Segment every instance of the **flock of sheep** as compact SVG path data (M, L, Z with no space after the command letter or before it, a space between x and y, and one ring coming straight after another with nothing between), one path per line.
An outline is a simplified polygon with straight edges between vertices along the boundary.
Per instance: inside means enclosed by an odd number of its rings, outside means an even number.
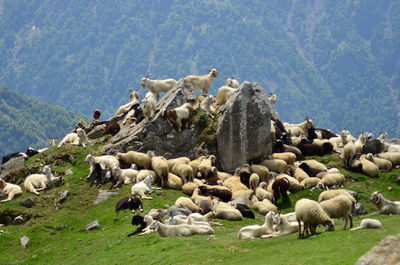
M273 153L249 164L245 164L230 173L219 171L215 165L216 159L215 155L203 156L193 159L186 157L167 159L151 151L144 153L133 151L111 155L94 156L88 153L85 161L91 166L87 178L90 184L100 186L108 182L112 183L110 188L115 188L121 185L132 185L130 197L121 198L116 207L116 211L142 209L142 199L150 200L156 183L162 188L178 189L191 197L184 196L177 198L174 205L167 209L153 209L146 216L135 215L132 220L132 224L141 226L133 233L142 235L157 231L162 236L181 236L214 234L212 226L214 218L238 221L244 218L255 218L253 210L266 217L264 224L243 227L238 233L240 239L279 237L298 232L300 238L306 234L315 234L318 225L324 225L327 231L334 231L333 218L341 218L345 220L344 228L353 226L351 213L358 199L353 192L341 188L345 183L345 176L336 168L328 168L318 161L304 158L310 155L340 154L347 169L365 174L371 177L379 177L379 171L387 171L400 166L400 143L395 139L387 139L386 133L375 139L372 134L362 133L357 140L347 130L343 130L340 135L336 135L325 129L315 128L313 121L308 119L299 124L282 123L277 120L271 122L271 134L274 141ZM117 126L134 126L140 122L147 122L152 119L157 111L161 111L167 122L172 122L180 132L183 128L183 122L188 120L194 109L201 108L212 117L217 116L219 110L239 88L239 82L229 77L225 86L219 88L216 96L208 95L208 90L219 73L213 68L207 76L188 76L182 79L187 84L191 84L193 89L202 91L203 95L174 109L156 110L156 104L162 92L167 92L176 87L177 81L173 79L159 80L152 80L147 77L141 79L141 85L149 90L144 99L140 102L137 91L131 91L130 102L118 108L116 116L123 116L122 122ZM278 214L277 201L288 200L288 194L311 188L330 189L321 193L317 202L306 198L300 199L295 206L295 212L286 214ZM39 195L40 191L50 187L52 182L58 180L52 174L49 166L45 166L42 173L28 176L24 182L25 191ZM381 214L400 214L400 202L387 200L380 192L374 192L370 198ZM85 146L89 144L86 134L88 128L77 128L76 131L65 136L57 147L67 144ZM0 189L9 197L1 202L10 201L23 191L17 184L7 183L0 179ZM364 219L358 228L381 228L378 220ZM278 94L272 94L268 100L272 106L278 99Z

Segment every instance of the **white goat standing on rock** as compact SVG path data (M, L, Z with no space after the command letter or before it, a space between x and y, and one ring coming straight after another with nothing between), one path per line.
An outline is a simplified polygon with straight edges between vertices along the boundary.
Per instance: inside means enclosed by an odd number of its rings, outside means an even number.
M156 95L157 102L159 99L160 93L163 92L167 92L169 91L176 86L177 82L175 79L154 80L149 79L148 75L142 78L140 83L143 87L148 89L151 92Z
M215 69L210 69L208 75L204 75L200 76L196 75L190 75L183 78L184 82L192 84L193 88L202 91L203 94L208 94L208 91L211 86L212 81L218 76L218 71Z

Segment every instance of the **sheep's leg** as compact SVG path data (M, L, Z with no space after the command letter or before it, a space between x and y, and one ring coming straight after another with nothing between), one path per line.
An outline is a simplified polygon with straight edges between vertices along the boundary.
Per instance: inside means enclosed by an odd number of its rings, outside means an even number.
M299 236L297 237L302 238L303 238L301 232L302 231L301 226L300 220L296 220L298 221L299 231Z
M346 230L346 228L348 221L348 216L347 216L343 219L346 219L344 221L344 225L343 230Z
M349 213L350 225L350 230L353 226L353 221L351 213Z

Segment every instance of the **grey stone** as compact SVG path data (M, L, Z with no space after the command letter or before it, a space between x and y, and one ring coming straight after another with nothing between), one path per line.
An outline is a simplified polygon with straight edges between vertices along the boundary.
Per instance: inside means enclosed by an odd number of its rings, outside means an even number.
M73 175L73 171L71 169L67 169L64 174L67 176Z
M15 217L12 223L14 225L20 225L24 223L24 219L23 219L22 215L18 215L20 216Z
M104 147L104 152L108 154L116 154L117 152L138 151L142 152L153 151L158 155L169 153L175 156L187 156L194 159L194 149L196 145L197 136L195 131L184 127L182 131L178 132L169 121L163 119L162 114L166 108L174 108L180 106L189 100L195 98L195 95L190 87L184 85L184 81L180 80L175 88L162 97L157 104L157 114L147 122L147 118L138 124L132 127L128 126L122 126L121 131L112 138L112 142Z
M358 259L355 265L379 265L383 264L388 265L395 265L400 264L400 234L395 236L389 236L382 240L378 245L374 247L368 252Z
M104 129L105 129L105 125L103 123L102 125L98 125L93 128L87 135L88 138L91 139L95 139L103 136L105 132Z
M1 165L0 170L0 178L4 178L7 175L12 171L17 170L23 167L24 167L26 159L25 157L17 157L11 159L5 163Z
M27 247L30 240L27 236L24 236L20 238L20 243L23 248L26 248Z
M238 167L243 165L251 160L259 158L264 155L272 153L272 140L270 131L271 123L271 118L274 116L272 108L268 102L261 86L256 83L252 83L245 81L228 101L218 122L217 139L217 144L219 164L223 171L232 172Z
M21 202L20 205L26 207L26 208L30 208L34 206L35 204L35 200L37 200L33 197L27 197L29 198L25 199L25 201Z
M110 192L106 190L99 190L99 193L96 199L93 203L93 204L97 205L99 203L105 200L106 200L112 196L119 194L116 192Z
M85 229L86 229L86 231L98 229L99 227L100 226L98 221L96 220L87 225Z
M65 190L61 192L59 200L60 203L64 202L66 198L68 195L68 190Z

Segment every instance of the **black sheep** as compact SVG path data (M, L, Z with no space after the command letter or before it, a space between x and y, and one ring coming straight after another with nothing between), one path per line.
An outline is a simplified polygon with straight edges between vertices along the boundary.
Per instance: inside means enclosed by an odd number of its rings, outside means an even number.
M245 165L241 167L236 169L234 174L240 177L240 181L249 188L249 180L252 173L252 171L249 165L245 164Z
M228 190L215 188L207 188L207 187L202 185L198 187L203 196L208 196L210 195L218 198L222 201L225 202L229 202L232 198L232 192Z
M124 211L128 209L129 209L132 211L138 209L142 212L143 212L142 205L143 207L141 200L137 198L133 197L126 197L119 200L116 205L115 211L117 216L121 210Z
M6 155L2 157L2 164L6 163L7 162L13 158L20 157L27 157L26 153L20 152L14 152L16 153L11 153Z
M380 141L377 139L370 139L372 140L367 140L365 144L362 147L362 153L364 154L373 153L371 154L376 154L380 153L384 151L384 144Z
M274 181L272 185L273 195L276 203L281 196L282 196L284 200L288 200L289 199L287 193L287 192L289 188L289 184L290 184L287 178L284 177L284 178L279 179Z
M40 152L30 147L28 148L27 148L26 152L25 152L28 157L31 157L39 153Z
M144 218L142 216L138 215L134 215L132 218L132 220L131 224L134 225L140 225L134 232L127 235L129 237L136 234L141 233L147 226L146 222L144 222Z
M241 212L242 216L246 218L255 219L255 215L254 214L249 207L245 204L237 203L235 206L235 208Z
M107 182L112 180L111 172L108 170L106 170L102 169L100 164L99 163L95 163L94 168L92 172L88 178L88 181L90 181L90 186L93 186L91 185L96 184L98 188L99 187L103 184Z
M219 180L218 176L218 172L216 168L217 167L212 167L208 174L206 178L206 181L208 185L218 185L218 180Z
M311 156L316 155L321 156L323 155L323 151L322 146L321 146L317 144L310 144L306 139L302 139L300 143L297 146L297 147L302 153L302 155L307 156Z

